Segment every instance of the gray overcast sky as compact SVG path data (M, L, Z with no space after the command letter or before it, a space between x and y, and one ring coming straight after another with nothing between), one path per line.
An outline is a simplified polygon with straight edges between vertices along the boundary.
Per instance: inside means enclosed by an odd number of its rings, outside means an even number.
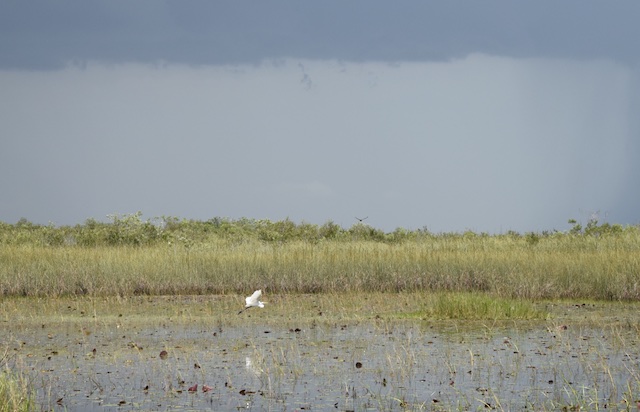
M317 2L85 1L5 1L0 4L0 221L14 222L23 217L38 223L75 224L90 218L105 219L107 214L142 211L147 218L164 215L198 219L215 217L289 219L320 224L330 220L349 228L357 217L369 216L367 223L385 230L425 227L435 232L472 230L493 232L567 229L569 217L585 221L596 210L609 223L640 224L638 181L640 174L640 1L441 2L327 1Z

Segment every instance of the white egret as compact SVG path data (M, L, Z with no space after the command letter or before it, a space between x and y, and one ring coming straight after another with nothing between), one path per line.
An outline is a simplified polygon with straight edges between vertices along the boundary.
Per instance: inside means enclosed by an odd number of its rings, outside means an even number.
M252 307L256 307L264 308L264 303L260 301L259 300L262 294L262 290L257 290L250 296L245 298L246 305L245 306L238 314L240 314L247 309L251 308Z

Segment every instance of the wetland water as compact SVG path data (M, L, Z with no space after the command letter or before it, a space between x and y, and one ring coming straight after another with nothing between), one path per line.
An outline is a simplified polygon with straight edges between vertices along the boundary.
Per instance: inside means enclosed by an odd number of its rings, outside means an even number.
M334 410L343 411L380 410L569 410L579 404L583 410L634 408L640 393L640 352L637 323L617 319L598 322L517 321L506 323L447 321L406 321L375 319L344 322L307 321L303 324L284 322L261 324L259 317L266 313L253 311L246 325L223 325L201 319L176 322L128 322L126 316L108 321L68 321L52 319L44 324L4 322L0 327L4 364L27 375L37 392L37 401L43 410L89 411L166 410L243 410L266 411Z

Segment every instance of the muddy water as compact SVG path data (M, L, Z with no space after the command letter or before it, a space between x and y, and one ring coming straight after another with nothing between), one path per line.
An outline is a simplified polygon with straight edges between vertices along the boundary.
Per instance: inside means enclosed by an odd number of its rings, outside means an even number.
M331 410L345 411L378 410L482 410L488 407L506 410L533 410L570 408L579 404L584 409L608 408L615 409L634 405L640 393L640 350L636 328L624 326L559 326L545 322L521 322L500 326L475 323L398 322L370 320L345 324L316 324L273 326L212 326L202 322L178 324L109 322L105 323L52 323L26 327L2 326L0 344L8 349L6 364L27 374L37 391L37 400L44 410L90 411L165 410L244 410L266 411Z

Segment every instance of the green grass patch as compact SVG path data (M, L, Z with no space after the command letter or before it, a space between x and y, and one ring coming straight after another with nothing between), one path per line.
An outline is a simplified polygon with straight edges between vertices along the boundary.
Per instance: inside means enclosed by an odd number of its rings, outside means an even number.
M401 316L406 318L433 319L478 320L520 320L545 319L549 318L549 313L535 307L531 302L524 300L497 297L482 293L448 293L434 293L420 310L406 313Z

